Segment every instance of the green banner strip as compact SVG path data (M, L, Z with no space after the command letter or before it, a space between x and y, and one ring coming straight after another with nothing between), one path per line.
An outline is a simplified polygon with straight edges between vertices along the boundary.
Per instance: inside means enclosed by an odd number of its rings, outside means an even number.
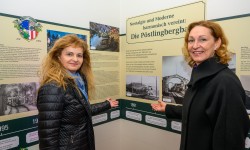
M123 99L119 99L119 107L111 109L108 111L96 116L92 118L94 126L96 126L113 121L119 119L123 119L138 123L145 125L180 134L181 132L181 120L175 120L167 119L164 113L156 112L151 109L150 103L146 103L128 100ZM11 143L8 145L7 146L16 148L20 149L29 147L38 144L37 127L38 120L37 115L33 116L27 117L6 121L0 123L0 143ZM247 137L250 138L250 131ZM0 149L3 148L0 144Z

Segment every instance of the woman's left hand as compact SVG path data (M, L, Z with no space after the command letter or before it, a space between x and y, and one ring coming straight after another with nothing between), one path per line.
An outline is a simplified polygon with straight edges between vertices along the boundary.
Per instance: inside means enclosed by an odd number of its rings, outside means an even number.
M116 107L120 106L119 105L119 102L115 99L108 98L105 100L108 100L111 106L111 108Z

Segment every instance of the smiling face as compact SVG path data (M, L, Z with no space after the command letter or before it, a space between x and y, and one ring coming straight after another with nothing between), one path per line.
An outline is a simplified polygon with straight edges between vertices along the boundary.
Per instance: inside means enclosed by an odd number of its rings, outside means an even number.
M217 42L213 36L212 37L211 31L210 29L202 26L195 26L190 32L188 38L188 50L189 54L191 57L195 62L198 65L209 58L213 57L216 50L220 47L221 41L222 40L218 39Z
M62 52L60 56L59 55L59 59L61 63L64 67L64 68L73 73L74 73L79 70L83 62L83 49L79 47L78 48L76 47L77 48L70 46L62 50Z

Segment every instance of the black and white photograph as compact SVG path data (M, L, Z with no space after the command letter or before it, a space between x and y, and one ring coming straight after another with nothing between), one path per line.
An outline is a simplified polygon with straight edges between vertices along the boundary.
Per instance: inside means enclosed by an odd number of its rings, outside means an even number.
M231 61L229 61L228 66L229 69L235 73L236 73L236 55L237 54L233 53L231 55Z
M162 67L162 98L164 102L179 104L182 104L183 99L185 93L187 89L187 85L190 80L192 68L188 65L183 56L163 56ZM236 56L233 52L231 61L229 63L229 67L235 74L236 70Z
M0 116L13 114L30 111L35 110L37 110L36 103L37 105L37 100L36 102L37 96L37 90L39 86L38 83L34 82L29 82L31 83L26 83L6 84L0 84Z
M249 115L250 113L250 75L241 75L240 78L240 80L245 91L246 95L246 108Z
M127 75L126 78L126 96L131 97L140 98L150 100L158 100L159 98L159 84L160 78L157 76L147 76L131 75Z
M185 61L183 56L163 56L162 67L162 100L165 102L171 103L182 104L182 103L184 96L185 93L187 89L187 85L190 80L191 72L191 67L187 65L186 61Z

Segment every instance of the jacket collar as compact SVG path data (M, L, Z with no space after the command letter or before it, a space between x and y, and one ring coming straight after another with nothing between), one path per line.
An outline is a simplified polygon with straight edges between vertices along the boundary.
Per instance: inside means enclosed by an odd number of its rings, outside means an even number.
M77 91L76 87L75 89L73 85L70 86L68 86L67 89L69 93L74 94L72 93L76 94L73 96L76 96L76 99L83 105L87 112L90 117L91 115L90 105L89 101L87 101L83 95Z
M213 75L217 73L226 68L227 68L228 65L226 64L222 64L220 63L218 58L217 57L213 57L206 60L200 64L196 67L193 68L191 78L189 84L188 82L188 86L192 86L192 87L196 86L197 82L203 79Z

